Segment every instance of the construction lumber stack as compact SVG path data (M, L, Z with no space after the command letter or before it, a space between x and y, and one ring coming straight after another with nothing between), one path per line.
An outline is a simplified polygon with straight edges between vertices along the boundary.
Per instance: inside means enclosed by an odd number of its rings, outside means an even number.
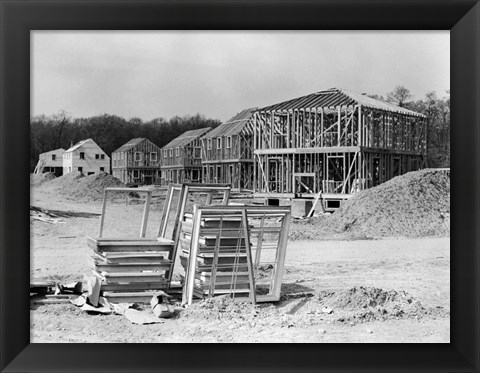
M172 270L172 261L166 258L173 249L173 241L163 238L154 239L140 238L95 238L87 237L87 245L93 250L90 260L93 273L101 280L101 289L105 298L114 303L129 302L143 302L148 303L156 291L166 289L170 286L165 276L165 272Z
M194 206L194 214L185 214L180 227L180 261L185 270L183 300L183 304L190 304L194 296L200 298L223 294L229 294L235 297L249 296L253 303L255 303L255 288L246 214L245 209L232 206Z

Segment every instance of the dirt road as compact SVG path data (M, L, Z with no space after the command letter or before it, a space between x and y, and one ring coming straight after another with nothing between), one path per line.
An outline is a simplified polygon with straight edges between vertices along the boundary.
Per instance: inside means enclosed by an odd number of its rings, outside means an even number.
M450 249L449 238L406 239L393 238L379 240L335 241L292 241L288 243L285 272L282 289L283 300L275 304L263 304L247 316L241 313L221 314L208 313L202 319L196 311L183 312L161 324L140 326L132 324L125 318L117 315L97 316L87 314L72 305L31 305L31 342L305 342L439 342L448 343L450 339ZM63 218L57 224L31 220L31 279L49 279L63 283L79 280L89 271L87 266L85 236L98 234L99 216ZM143 206L136 204L125 205L122 201L108 205L105 236L138 234ZM86 202L58 198L49 188L33 189L31 204L42 208L94 213L101 213L100 202ZM147 236L155 237L161 214L161 204L152 207ZM346 292L351 296L352 304L333 303L333 298ZM331 314L321 313L321 306L336 304ZM368 300L368 305L353 302L361 296ZM378 296L373 306L371 300L374 292ZM410 310L410 303L415 304L415 310ZM378 299L384 299L385 303L378 303Z

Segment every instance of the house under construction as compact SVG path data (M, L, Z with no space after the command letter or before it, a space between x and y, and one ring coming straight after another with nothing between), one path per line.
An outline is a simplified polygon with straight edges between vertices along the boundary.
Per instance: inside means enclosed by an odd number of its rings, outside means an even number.
M60 148L39 154L39 160L34 170L34 174L38 174L47 172L51 172L55 174L55 176L62 176L63 172L63 155L66 149Z
M128 186L135 185L139 185L160 184L160 159L161 149L146 138L133 138L112 153L112 174L123 182Z
M253 113L255 109L246 109L239 113L229 120L211 131L201 138L202 148L203 181L207 183L227 183L231 185L233 189L240 190L253 190Z
M353 92L334 88L258 109L254 116L254 191L256 196L271 198L310 198L320 193L325 200L330 200L336 204L357 192L377 185L399 175L425 167L426 141L426 117L421 114Z
M163 184L190 182L202 182L202 170L201 147L200 137L210 131L210 127L193 130L187 131L174 139L162 148L162 158L161 167Z

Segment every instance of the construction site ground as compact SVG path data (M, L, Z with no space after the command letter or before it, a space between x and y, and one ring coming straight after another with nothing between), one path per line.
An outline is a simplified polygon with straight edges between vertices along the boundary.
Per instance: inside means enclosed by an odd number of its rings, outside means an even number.
M365 342L450 343L450 239L447 235L422 238L347 236L323 234L320 229L317 237L312 237L312 224L291 224L291 239L288 243L281 302L260 304L256 307L222 297L198 303L159 324L137 326L121 315L91 315L70 304L31 305L31 342L114 342L137 343L168 342L331 342L336 343ZM60 192L54 180L32 185L31 205L50 210L69 211L69 216L50 221L31 219L31 280L46 280L63 284L82 280L84 274L90 274L87 259L86 236L97 236L102 203L100 198L83 199ZM133 198L127 202L120 198L107 204L104 236L138 236L144 206ZM155 200L152 206L146 237L157 236L163 205L162 200Z

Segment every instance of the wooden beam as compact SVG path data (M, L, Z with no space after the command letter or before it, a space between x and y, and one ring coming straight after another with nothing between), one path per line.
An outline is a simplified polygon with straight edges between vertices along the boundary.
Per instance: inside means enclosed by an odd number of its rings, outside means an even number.
M338 106L338 116L337 127L338 125L337 132L338 132L337 136L338 138L337 145L340 146L341 128L341 108L342 107Z
M359 151L361 147L357 146L351 146L345 147L339 146L341 147L317 147L301 148L283 149L285 148L279 149L256 149L253 154L260 155L271 155L294 154L308 154L335 153L354 152Z
M141 226L140 233L140 237L145 237L148 220L149 213L150 209L151 195L151 191L147 192L144 209Z
M320 138L320 142L319 146L322 147L324 146L324 141L323 137L324 131L324 111L322 107L321 109L321 123Z
M107 192L108 191L104 190L104 196L102 205L102 209L100 225L99 233L99 237L102 237L104 225L105 216L106 210Z
M356 146L362 146L362 108L360 104L358 107L358 127L357 142Z

